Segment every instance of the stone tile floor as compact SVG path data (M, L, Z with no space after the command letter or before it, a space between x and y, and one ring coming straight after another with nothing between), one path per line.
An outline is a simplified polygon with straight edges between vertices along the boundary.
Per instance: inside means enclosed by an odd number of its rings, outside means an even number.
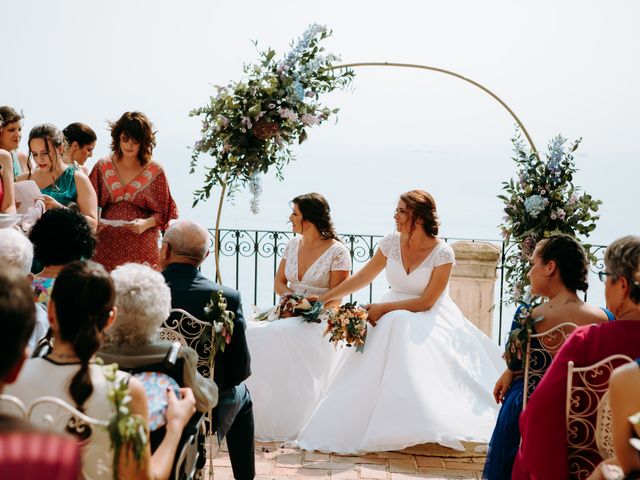
M422 479L481 479L481 474L485 459L486 446L481 444L465 443L466 452L460 452L433 444L418 445L396 452L379 452L358 456L351 456L303 451L286 447L281 443L262 443L256 442L256 480L293 480L297 479L354 480L399 480ZM225 443L213 454L213 480L232 480L233 476ZM207 465L205 478L209 478Z

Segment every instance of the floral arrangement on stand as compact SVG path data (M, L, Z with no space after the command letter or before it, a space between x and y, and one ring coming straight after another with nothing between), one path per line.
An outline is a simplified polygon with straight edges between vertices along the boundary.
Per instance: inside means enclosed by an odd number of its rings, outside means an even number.
M596 227L596 223L599 217L597 213L602 202L596 199L573 184L573 177L577 170L573 154L581 142L580 138L568 146L566 139L559 135L555 137L549 142L548 151L543 158L525 147L518 132L512 140L515 154L513 159L516 163L516 178L503 183L503 194L497 196L505 202L504 213L504 222L500 227L505 242L512 242L516 244L508 247L504 259L507 303L529 302L528 285L529 260L538 241L558 233L587 237ZM591 261L596 261L588 244L584 244Z
M327 326L323 336L329 335L329 341L336 346L340 342L345 342L348 347L355 346L357 352L362 352L366 341L368 313L366 309L357 305L357 301L351 303L347 303L337 308L329 309L327 313Z
M227 303L222 291L218 290L211 293L211 297L204 310L204 317L206 321L211 322L213 326L209 359L209 365L213 373L215 357L218 352L224 352L227 346L231 341L234 329L234 324L235 314L227 309ZM203 334L203 341L207 342L206 334Z
M212 166L205 166L206 172L204 186L196 191L194 204L209 197L213 186L228 187L228 195L232 196L241 185L248 185L253 196L251 208L257 214L259 196L261 192L260 175L265 174L273 166L279 179L283 178L282 168L295 158L290 147L296 143L302 143L307 137L307 128L324 122L339 111L322 105L319 101L320 94L349 86L354 73L346 68L336 73L332 66L339 58L332 54L326 54L320 43L332 34L325 26L314 24L308 28L292 50L282 59L276 59L276 52L270 48L259 53L259 63L243 65L244 78L224 86L217 86L217 92L204 107L194 109L189 115L202 117L201 139L193 146L190 174L194 172L202 155L215 160Z
M107 396L114 408L115 413L109 420L107 428L109 435L111 447L114 451L113 462L113 480L118 480L119 465L122 448L130 449L136 462L141 464L148 439L144 419L139 415L131 414L130 407L131 398L127 384L123 381L117 381L118 364L103 365L102 368L106 379L110 385Z

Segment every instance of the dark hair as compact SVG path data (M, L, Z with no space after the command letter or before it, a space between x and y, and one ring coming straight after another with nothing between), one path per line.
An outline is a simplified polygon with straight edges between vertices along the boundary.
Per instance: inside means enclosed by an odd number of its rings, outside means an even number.
M604 258L606 267L610 271L613 282L623 277L629 282L629 298L636 304L640 304L640 236L633 235L629 235L616 240L606 249Z
M60 130L55 125L48 123L37 125L31 129L28 140L29 156L31 157L32 153L31 148L31 143L33 139L40 139L44 140L49 152L49 156L52 162L52 169L58 157L57 149L62 146L64 142L64 138ZM29 178L31 174L31 162L28 160ZM55 154L55 161L51 154L52 150Z
M83 404L93 391L88 364L90 359L101 347L102 334L115 303L115 288L111 278L102 265L92 262L75 261L65 266L57 276L50 298L54 303L60 338L72 344L74 352L81 361L80 369L71 380L69 391L79 410L83 412Z
M97 141L96 133L88 125L77 122L69 125L63 130L63 132L66 143L70 146L73 142L77 142L80 148Z
M422 220L422 227L425 233L433 237L438 236L439 226L439 221L434 198L428 192L421 190L412 190L400 195L400 200L404 202L411 213L411 231L414 230L418 219Z
M54 265L64 265L76 260L88 260L93 256L96 243L94 235L84 215L72 208L56 208L58 209L47 210L32 228L29 237L34 246L34 257L45 266Z
M120 144L122 135L126 139L132 139L136 141L140 144L140 149L138 155L138 160L143 167L152 160L152 153L156 143L152 122L141 112L126 112L114 123L110 123L112 141L111 148L113 154L117 157L122 157L122 152Z
M583 291L587 291L588 287L588 261L586 253L582 245L575 237L565 234L557 234L542 240L537 245L538 250L537 254L545 264L551 261L555 262L559 272L560 277L564 285L570 290L575 291L579 290Z
M339 240L334 227L330 214L330 207L324 196L318 193L309 193L295 197L292 201L299 209L303 219L309 221L316 227L323 238Z
M2 327L3 345L0 351L0 380L4 379L14 366L23 353L36 322L33 294L30 283L18 269L9 267L0 270L0 323Z
M10 106L0 106L0 130L4 126L8 124L18 122L23 119L23 115Z

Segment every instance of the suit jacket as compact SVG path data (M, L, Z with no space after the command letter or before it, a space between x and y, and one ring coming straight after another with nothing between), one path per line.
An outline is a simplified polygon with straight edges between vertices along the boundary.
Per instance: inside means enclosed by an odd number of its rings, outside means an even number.
M250 356L245 334L246 324L243 314L240 294L237 290L214 283L201 274L196 267L188 264L178 263L169 264L162 273L171 291L172 301L172 308L181 308L197 318L204 319L204 308L209 301L213 291L221 290L227 302L227 309L235 313L234 330L230 344L226 346L225 351L216 353L214 379L221 393L241 384L250 374Z

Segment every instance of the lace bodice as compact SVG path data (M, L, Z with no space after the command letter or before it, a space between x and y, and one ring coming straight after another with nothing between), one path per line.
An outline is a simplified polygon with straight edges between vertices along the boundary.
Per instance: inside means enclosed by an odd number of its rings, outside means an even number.
M296 294L307 295L319 295L329 291L330 271L347 271L351 270L351 261L349 250L340 242L336 241L310 266L301 279L299 279L298 268L298 255L299 245L302 237L298 236L290 240L286 246L283 253L283 258L286 262L285 269L285 275L289 283L290 287Z
M385 237L380 241L379 246L380 250L387 259L385 271L387 280L393 293L405 294L409 296L420 296L424 291L430 280L432 272L435 267L449 263L455 264L455 256L452 248L444 242L439 243L418 267L407 275L402 262L400 243L400 234L396 232ZM448 286L443 293L443 295L448 292Z

